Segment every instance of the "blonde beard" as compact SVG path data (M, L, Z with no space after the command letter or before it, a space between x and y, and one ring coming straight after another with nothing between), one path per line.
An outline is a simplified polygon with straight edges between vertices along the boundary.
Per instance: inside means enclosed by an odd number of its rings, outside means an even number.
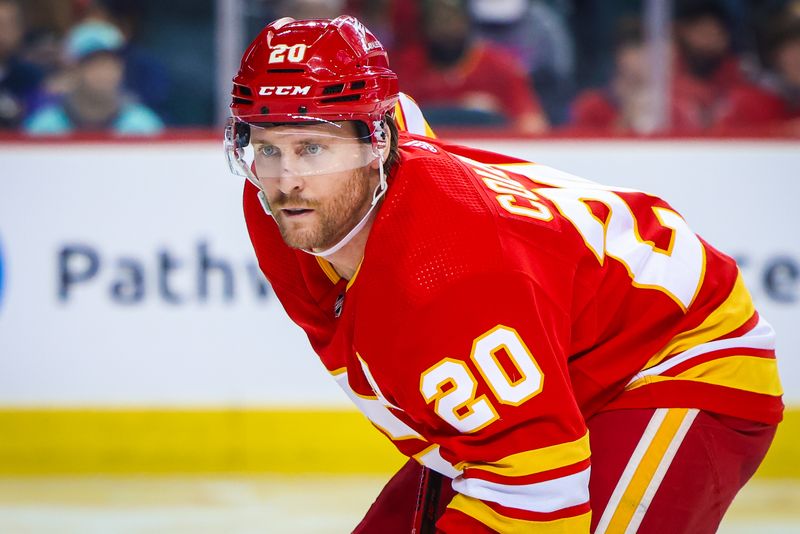
M334 196L326 202L314 201L305 201L302 196L283 195L270 201L270 206L276 206L274 213L283 240L289 247L307 250L323 250L336 244L362 219L369 209L372 198L372 191L369 181L369 171L368 166L354 170L341 184ZM279 207L284 204L301 204L314 210L317 220L310 228L294 229L287 225Z

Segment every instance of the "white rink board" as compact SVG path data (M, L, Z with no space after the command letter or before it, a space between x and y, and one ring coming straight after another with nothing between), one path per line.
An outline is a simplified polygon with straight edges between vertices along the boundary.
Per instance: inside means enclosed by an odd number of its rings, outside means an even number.
M205 142L146 144L124 143L0 145L0 406L291 406L304 407L350 405L313 355L303 333L287 319L274 296L254 275L254 259L241 215L241 183L229 175L218 143ZM469 144L526 157L605 183L638 188L664 196L702 236L721 249L743 260L743 272L760 311L778 330L779 361L788 403L800 405L800 213L796 208L800 192L800 143L665 141L473 141ZM234 286L226 293L227 276Z

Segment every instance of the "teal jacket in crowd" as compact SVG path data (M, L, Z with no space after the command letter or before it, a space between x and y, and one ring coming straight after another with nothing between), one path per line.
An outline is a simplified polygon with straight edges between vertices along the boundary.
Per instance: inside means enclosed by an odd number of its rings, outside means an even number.
M152 135L160 133L164 128L164 124L154 112L145 106L134 102L128 102L123 104L119 112L110 122L107 126L107 131L122 135ZM51 104L35 112L25 121L24 128L27 133L34 135L61 135L75 132L77 128L73 120L66 110L63 104Z

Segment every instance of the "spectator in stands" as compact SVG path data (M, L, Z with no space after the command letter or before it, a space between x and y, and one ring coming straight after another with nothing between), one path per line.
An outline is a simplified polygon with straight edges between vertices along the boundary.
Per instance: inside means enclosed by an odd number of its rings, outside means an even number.
M562 13L543 0L469 0L470 10L475 20L478 35L509 50L526 68L551 124L560 124L566 121L568 104L573 95L574 47L572 37Z
M732 51L727 12L718 0L683 0L677 4L675 32L677 54L673 76L672 105L672 130L679 133L690 133L706 130L716 122L723 111L731 91L747 81L742 71L738 57Z
M20 57L20 46L25 30L21 7L17 0L0 0L0 129L15 128L20 124L31 96L37 91L42 79L42 74L40 70Z
M542 133L548 128L548 122L529 83L524 67L509 53L495 45L472 37L470 17L464 0L424 0L422 6L422 45L401 50L394 66L401 78L401 90L414 97L423 109L432 125L481 124L508 124L519 133Z
M57 102L43 107L26 120L25 128L28 133L36 135L57 135L78 132L107 131L124 135L148 135L162 131L163 124L157 115L147 107L132 100L122 89L124 64L119 52L124 42L121 32L114 26L103 22L91 21L82 23L71 30L65 41L66 55L74 66L69 91Z
M611 81L605 89L588 89L578 95L573 104L571 130L580 133L599 133L603 134L618 133L626 134L630 133L645 134L653 132L652 93L648 81L648 65L640 19L624 17L619 22L617 26L614 61L614 70Z
M125 65L124 87L142 103L155 111L161 116L169 115L168 103L171 90L171 82L168 70L159 58L138 44L136 38L140 18L144 9L143 3L137 0L91 0L87 13L83 17L83 21L95 20L112 24L120 29L125 39L119 53Z
M26 27L26 33L23 54L26 60L34 64L45 76L61 68L62 62L62 38L73 24L73 13L75 8L72 2L66 2L62 0L20 0Z
M766 39L766 63L769 68L761 83L742 86L732 91L728 106L716 127L721 131L729 133L756 132L785 134L800 136L800 17L796 18L786 18L770 25Z
M388 0L390 5L387 14L389 18L391 40L386 45L391 51L392 68L394 69L396 61L402 51L409 50L419 46L422 38L422 33L419 27L422 19L420 1L406 1ZM360 0L368 3L371 0Z

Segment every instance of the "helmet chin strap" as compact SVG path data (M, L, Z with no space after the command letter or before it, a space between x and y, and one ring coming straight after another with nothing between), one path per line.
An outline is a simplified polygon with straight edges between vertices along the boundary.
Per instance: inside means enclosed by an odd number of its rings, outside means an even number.
M334 254L340 250L352 240L364 227L378 204L378 202L385 194L388 187L383 164L379 164L379 183L373 192L373 196L369 210L360 220L344 237L331 247L320 251L316 251L308 249L300 249L302 251L315 256L326 258ZM258 192L258 197L265 212L274 218L274 214L269 206L263 190Z

